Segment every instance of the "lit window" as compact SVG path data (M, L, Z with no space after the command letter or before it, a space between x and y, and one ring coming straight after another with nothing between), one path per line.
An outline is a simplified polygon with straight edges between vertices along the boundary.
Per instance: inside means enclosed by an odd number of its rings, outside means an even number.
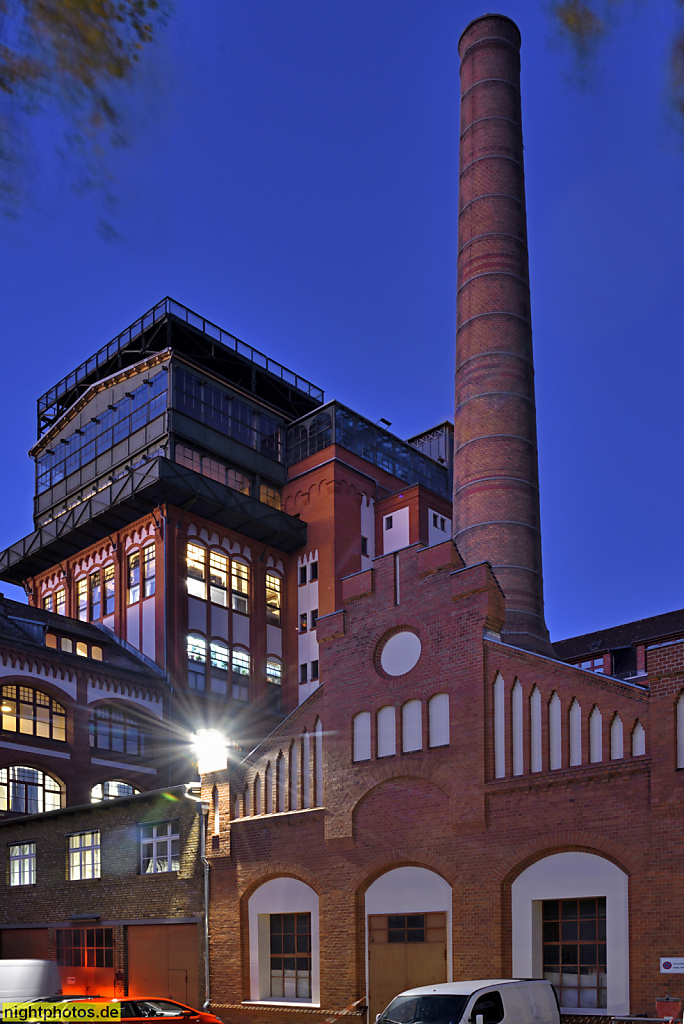
M80 641L76 643L76 655L84 657L88 657L88 647L87 643Z
M280 625L281 619L281 588L282 582L280 576L270 573L266 573L266 622L273 625Z
M55 592L55 610L57 614L65 615L66 611L66 593L64 587Z
M231 572L232 610L246 614L249 612L249 581L250 573L249 566L239 561L233 560L231 566Z
M58 809L62 806L62 788L56 779L36 769L20 765L0 769L0 811L11 811L28 814Z
M53 608L53 595L51 594L43 597L43 610L47 611L52 612Z
M282 664L278 659L272 658L268 658L266 664L267 690L267 706L270 711L281 711L282 678Z
M552 983L562 1007L603 1008L607 1007L606 940L606 899L602 897L542 901L542 927L543 977Z
M206 599L206 551L202 546L191 543L187 545L187 585L189 595L202 599Z
M179 870L180 866L178 821L140 826L141 861L141 874L170 872Z
M117 709L105 706L94 709L90 714L89 727L89 742L91 747L136 755L148 755L150 751L150 737L143 723L125 714Z
M77 614L79 619L87 622L88 616L88 577L83 577L77 581Z
M210 558L209 574L210 592L210 599L212 603L227 607L227 599L228 558L217 551L210 551Z
M155 544L150 544L143 548L143 564L144 596L146 598L155 595L155 578L156 574L155 551Z
M114 928L84 928L82 929L56 929L56 941L57 963L62 966L75 967L97 967L114 968Z
M137 551L128 556L128 605L135 603L140 600L140 552Z
M95 621L99 620L101 616L101 578L100 571L96 570L89 576L90 590L90 620Z
M311 913L306 913L270 914L270 996L275 998L290 999L311 999Z
M45 644L47 648L57 649L57 638L54 634L50 633L46 633L45 638Z
M68 653L73 653L73 642L71 638L67 637L62 637L60 642L60 646L62 651Z
M69 855L68 866L68 880L79 880L100 878L100 834L99 829L70 836L68 842Z
M277 509L281 509L281 493L278 488L262 483L260 486L260 501L268 505Z
M127 783L114 780L110 780L93 787L91 791L91 803L96 803L133 795L140 792L138 789Z
M34 841L29 843L15 844L9 845L9 885L15 886L36 884L36 845Z
M91 645L90 656L93 660L103 661L103 649L96 645Z
M227 468L226 473L226 480L228 486L244 494L249 495L251 490L250 483L250 478L245 474L237 470L231 468Z
M205 690L206 640L202 637L195 634L189 634L187 638L188 670L188 685L191 689L200 690Z
M306 612L302 612L299 617L299 633L304 635L307 631L308 627L308 623L307 621L308 617Z
M115 610L115 567L113 563L104 567L104 614L107 615L113 614Z
M46 694L30 687L5 684L2 688L2 730L62 741L66 739L66 715L64 707Z
M234 649L232 653L232 695L233 699L248 702L249 694L250 659L248 652L240 649Z

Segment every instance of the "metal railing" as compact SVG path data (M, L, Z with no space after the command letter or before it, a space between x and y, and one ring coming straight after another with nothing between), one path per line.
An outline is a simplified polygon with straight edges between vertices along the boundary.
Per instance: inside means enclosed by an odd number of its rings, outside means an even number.
M185 322L287 384L321 402L325 396L323 390L264 354L183 305L167 296L40 397L38 401L38 438L60 412L57 407L60 399L99 369L105 366L146 330L169 313Z

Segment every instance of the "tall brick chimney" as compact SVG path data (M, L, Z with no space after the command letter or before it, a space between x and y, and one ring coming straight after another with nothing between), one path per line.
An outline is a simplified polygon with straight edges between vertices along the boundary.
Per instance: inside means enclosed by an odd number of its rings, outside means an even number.
M467 566L488 560L508 601L503 637L506 642L542 653L552 654L544 619L535 406L520 94L520 32L507 16L486 15L470 23L460 38L461 76L461 114L453 530L456 545Z

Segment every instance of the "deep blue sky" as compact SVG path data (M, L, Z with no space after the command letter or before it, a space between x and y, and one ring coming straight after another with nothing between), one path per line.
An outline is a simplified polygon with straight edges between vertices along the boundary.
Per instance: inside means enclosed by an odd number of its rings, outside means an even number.
M30 185L34 199L1 234L3 398L0 408L4 494L0 516L0 548L30 532L33 471L26 452L35 439L35 398L167 293L299 372L370 419L387 418L404 438L453 415L458 109L458 37L468 22L493 6L481 0L178 0L162 41L146 56L135 90L124 102L128 145L108 157L120 206L112 221L122 238L102 239L95 226L104 209L96 198L71 191L72 172L52 154L50 124L44 125L28 155L37 168ZM682 607L682 348L684 145L667 107L667 54L674 27L674 0L631 3L600 52L589 85L578 84L570 51L559 42L542 0L500 0L493 8L516 19L523 36L523 105L536 372L547 622L554 639Z

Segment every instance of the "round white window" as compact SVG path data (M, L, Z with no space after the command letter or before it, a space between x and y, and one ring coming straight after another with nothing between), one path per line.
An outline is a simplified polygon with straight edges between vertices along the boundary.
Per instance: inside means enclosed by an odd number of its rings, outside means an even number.
M415 667L421 655L421 642L417 635L411 631L405 630L391 636L383 647L380 658L381 667L388 675L395 676L403 675Z

